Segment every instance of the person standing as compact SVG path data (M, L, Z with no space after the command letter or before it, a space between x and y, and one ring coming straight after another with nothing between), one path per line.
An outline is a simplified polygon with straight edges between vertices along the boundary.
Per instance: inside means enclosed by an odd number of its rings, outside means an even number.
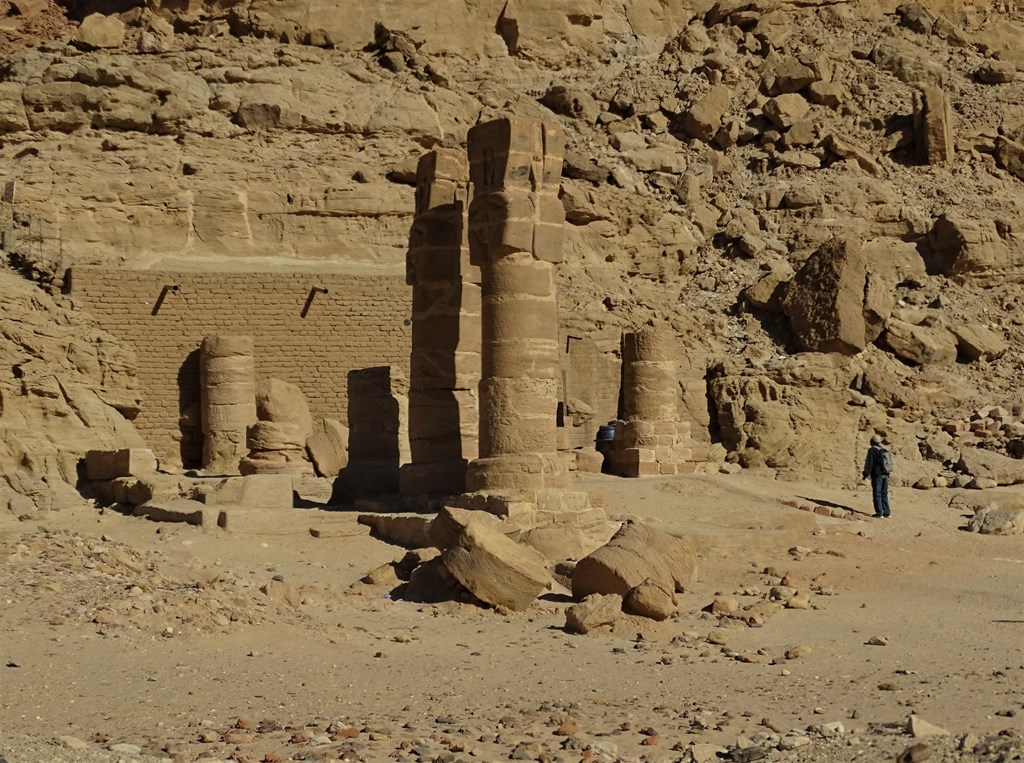
M883 445L883 441L880 435L876 434L871 437L871 443L866 458L863 470L863 478L871 478L874 513L874 518L890 518L891 512L888 496L889 479L893 466L892 455Z

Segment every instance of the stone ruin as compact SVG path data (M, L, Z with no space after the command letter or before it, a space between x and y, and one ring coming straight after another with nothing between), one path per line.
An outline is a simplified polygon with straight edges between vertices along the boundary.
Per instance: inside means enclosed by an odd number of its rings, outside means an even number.
M416 210L407 262L407 282L413 288L412 343L409 380L388 366L348 372L351 443L347 466L335 440L348 433L326 421L315 427L300 389L277 379L254 382L254 345L251 337L221 336L204 339L200 357L204 443L202 476L160 475L150 452L94 453L85 462L94 492L108 502L135 505L134 513L154 519L253 531L288 532L290 521L310 522L280 509L294 506L294 479L313 475L312 462L336 464L349 497L397 493L419 509L441 507L435 518L379 514L359 518L383 536L437 552L419 557L409 573L410 597L470 596L504 610L523 610L551 584L554 565L581 562L561 574L577 598L610 597L585 603L571 615L577 631L597 627L593 617L616 619L607 610L661 620L675 612L677 595L692 578L696 557L682 541L646 528L607 521L600 495L569 489L569 465L557 424L561 382L555 265L561 260L564 210L558 197L564 138L557 128L540 122L504 119L473 127L468 136L468 159L452 150L435 150L419 160ZM631 476L678 473L693 465L688 430L678 423L677 339L669 329L646 328L624 337L625 423L619 428L611 457L615 473ZM408 421L408 453L402 451L401 421Z
M617 427L608 459L608 471L619 476L672 475L696 470L691 446L689 422L678 421L678 342L674 332L666 328L648 327L623 336L623 423Z
M453 149L438 149L422 156L417 167L416 204L407 259L407 282L412 288L412 345L410 364L408 423L411 462L402 468L399 491L405 495L459 493L464 489L467 463L477 457L478 388L480 379L480 268L470 263L468 238L469 172L465 154Z

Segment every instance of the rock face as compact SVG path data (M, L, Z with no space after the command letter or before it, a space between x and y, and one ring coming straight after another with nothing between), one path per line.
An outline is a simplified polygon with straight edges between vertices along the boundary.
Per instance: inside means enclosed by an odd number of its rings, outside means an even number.
M849 354L860 352L874 337L869 335L869 328L866 316L869 312L878 313L879 309L868 305L866 300L869 295L867 257L859 244L847 239L837 239L827 243L811 256L791 281L782 303L783 309L790 320L791 327L802 348L809 351Z
M21 278L0 270L0 289L4 304L0 319L0 366L8 370L0 375L0 511L51 508L55 499L65 503L80 500L73 487L78 481L78 462L87 451L145 447L130 420L140 408L134 353L97 328L84 317Z
M515 611L525 610L552 580L544 558L535 550L517 543L496 530L477 522L469 522L459 536L457 544L448 549L443 556L444 564L454 577L480 600Z

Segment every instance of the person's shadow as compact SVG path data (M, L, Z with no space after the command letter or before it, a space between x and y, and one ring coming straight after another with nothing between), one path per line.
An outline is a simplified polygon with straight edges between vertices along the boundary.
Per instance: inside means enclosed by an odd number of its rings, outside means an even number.
M864 516L871 516L870 513L856 509L850 506L834 502L829 500L804 496L798 496L798 498L831 508L837 508Z

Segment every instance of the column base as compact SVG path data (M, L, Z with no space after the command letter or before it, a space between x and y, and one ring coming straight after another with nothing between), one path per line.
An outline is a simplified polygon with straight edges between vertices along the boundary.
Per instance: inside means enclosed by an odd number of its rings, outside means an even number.
M556 453L532 453L528 454L505 455L477 459L469 463L466 474L466 490L471 492L478 491L537 491L549 488L566 488L569 484L569 475L563 459Z

